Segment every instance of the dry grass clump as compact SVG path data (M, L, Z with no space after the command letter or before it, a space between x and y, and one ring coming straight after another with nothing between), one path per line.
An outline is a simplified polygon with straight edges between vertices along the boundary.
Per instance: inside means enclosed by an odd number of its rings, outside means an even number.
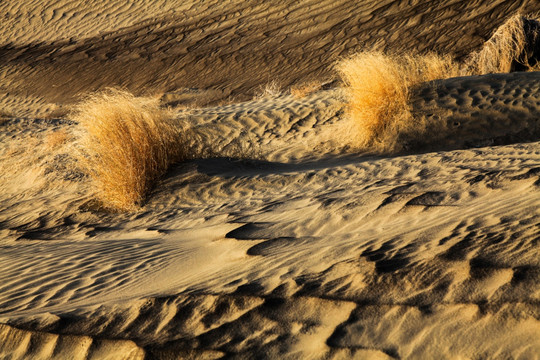
M406 144L401 140L411 134L421 134L424 130L424 124L419 120L413 119L409 102L411 88L420 83L436 79L459 76L459 67L449 56L439 56L434 54L422 55L390 55L379 52L369 52L365 51L355 55L338 63L337 69L346 85L346 94L348 98L348 116L355 124L356 146L363 150L369 150L386 153L403 150Z
M277 81L273 80L265 85L260 87L258 92L257 93L253 98L254 100L266 98L271 97L276 97L280 95L281 95L282 91L281 92L281 87Z
M109 90L89 96L76 108L74 118L80 125L82 132L80 138L82 168L90 175L95 185L97 197L105 208L112 210L132 210L143 203L147 194L155 182L171 164L186 155L181 140L182 130L171 122L171 114L167 109L161 108L158 98L136 97L125 91L114 89Z
M289 89L290 94L294 97L298 99L300 99L321 89L323 87L322 86L321 82L315 81L311 81L313 82L309 82L294 86Z
M409 140L420 139L427 134L424 119L412 117L409 101L410 91L415 85L427 81L452 77L516 71L540 71L540 17L516 15L503 24L485 44L482 49L469 55L463 64L456 63L449 56L427 55L390 55L375 51L362 52L340 62L337 67L346 85L346 92L349 100L348 115L355 125L358 134L356 144L360 149L382 152L395 152L405 149Z
M515 15L508 20L501 26L497 30L489 40L483 45L482 49L469 55L465 61L464 72L465 75L478 75L492 73L501 73L515 71L531 71L540 70L540 65L538 62L540 59L540 17L536 16L531 16Z

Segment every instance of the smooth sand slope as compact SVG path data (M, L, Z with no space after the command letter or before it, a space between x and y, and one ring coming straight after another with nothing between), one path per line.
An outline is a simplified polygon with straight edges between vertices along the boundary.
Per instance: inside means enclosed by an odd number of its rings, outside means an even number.
M476 2L465 5L448 1L433 6L417 2L303 2L288 6L217 2L184 2L173 11L159 2L147 2L148 16L139 6L110 1L110 7L85 7L74 2L8 3L10 15L41 7L54 15L28 21L32 26L0 30L11 43L0 50L4 110L0 123L0 359L135 359L220 358L497 359L535 359L540 352L540 73L510 73L436 80L413 88L410 103L415 119L425 121L436 136L409 136L395 140L407 145L400 154L381 155L357 150L355 122L347 117L346 93L333 82L309 94L270 93L249 101L221 101L232 95L245 100L274 78L286 85L333 78L332 61L368 40L380 46L422 50L435 47L461 56L478 47L500 23L519 9L540 10L536 2ZM80 126L65 110L79 92L120 83L137 93L159 92L162 102L174 106L174 121L185 130L194 158L175 164L151 191L145 204L134 212L103 212L93 195L93 185L78 160ZM140 50L151 55L127 58Z

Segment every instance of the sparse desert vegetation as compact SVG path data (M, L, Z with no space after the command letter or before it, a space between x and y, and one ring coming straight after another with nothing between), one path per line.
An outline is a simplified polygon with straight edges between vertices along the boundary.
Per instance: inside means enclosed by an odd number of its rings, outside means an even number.
M272 80L264 85L259 87L253 99L257 99L268 98L279 96L282 92L282 90L281 86L278 81Z
M540 353L540 73L538 69L538 17L520 15L540 11L540 1L285 0L281 1L107 0L0 0L0 110L0 178L0 360L92 359L536 359Z
M353 131L355 138L351 149L384 153L394 153L406 150L410 139L434 136L427 132L426 118L413 116L410 101L411 92L420 84L434 80L469 75L512 71L518 63L532 71L538 65L534 57L539 36L540 23L537 18L516 15L503 24L480 50L469 55L463 64L455 60L450 55L428 54L393 54L376 51L363 51L340 61L336 67L346 86L347 106L347 116L353 120ZM253 142L248 140L249 136L244 134L244 139L231 139L228 145L222 149L214 148L204 137L204 129L195 129L188 134L171 121L171 113L159 107L158 100L147 98L137 98L127 92L118 90L109 90L105 93L91 96L80 105L75 118L84 128L85 137L82 142L85 154L82 162L96 185L98 197L105 206L111 209L127 210L143 203L146 195L156 181L174 161L187 158L187 151L205 158L223 156L243 158L262 158L260 149L249 149ZM313 81L291 87L288 92L298 100L320 89L322 83ZM261 88L255 99L278 97L282 92L277 81L271 81Z
M413 133L423 137L424 125L421 120L413 118L409 101L411 91L413 87L421 83L437 79L454 77L460 75L460 66L449 56L440 56L435 54L421 55L392 55L374 51L365 51L343 60L337 64L337 70L341 75L346 86L347 106L347 116L355 122L356 145L358 149L382 152L395 152L403 150L403 145L400 141L400 134Z
M171 121L171 114L167 109L161 108L158 98L136 97L125 91L117 89L110 89L89 96L76 107L73 119L79 123L81 130L79 142L81 150L80 162L84 171L90 175L95 186L96 195L105 208L116 210L132 210L143 203L148 192L160 176L164 173L171 163L179 160L185 155L182 140L182 129Z
M348 104L347 110L349 118L355 123L359 149L387 153L398 152L404 149L403 138L425 137L431 135L426 133L425 118L412 116L411 111L410 96L414 87L424 82L461 76L479 75L519 70L534 71L540 69L540 22L538 17L515 15L503 24L484 45L481 50L471 53L462 64L448 55L429 54L425 55L406 55L385 53L377 51L365 51L340 61L336 66L345 84Z
M540 70L540 17L533 15L526 16L518 14L508 19L501 27L496 30L491 38L484 44L480 50L472 52L465 60L464 65L464 75L479 75L491 73L503 73L513 71L536 71Z

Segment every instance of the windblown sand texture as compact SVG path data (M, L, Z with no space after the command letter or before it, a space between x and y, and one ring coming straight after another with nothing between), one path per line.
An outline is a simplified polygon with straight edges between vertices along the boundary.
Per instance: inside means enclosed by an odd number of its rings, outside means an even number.
M335 60L368 49L420 52L435 50L469 63L499 26L516 14L540 12L538 1L283 1L40 1L1 2L0 60L0 359L349 359L536 359L540 351L540 72L520 72L441 78L411 86L406 100L413 130L396 132L388 152L358 147L358 124L350 117L347 91L335 73ZM80 95L118 85L140 97L123 96L126 100L152 105L144 118L163 119L163 124L181 128L183 160L175 164L127 211L111 211L101 204L86 159L99 160L101 155L88 155L81 115ZM154 137L155 149L169 149L176 143L168 137Z

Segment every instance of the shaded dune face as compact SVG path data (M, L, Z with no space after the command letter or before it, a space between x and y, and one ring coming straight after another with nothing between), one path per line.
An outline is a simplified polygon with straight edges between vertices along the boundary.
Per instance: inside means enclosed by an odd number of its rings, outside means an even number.
M121 86L132 92L167 91L182 88L212 89L216 91L206 103L214 103L232 96L241 99L250 98L257 89L273 80L285 87L302 81L317 80L334 77L331 66L336 60L353 52L373 47L398 51L436 51L461 57L480 46L507 17L517 11L528 13L540 10L540 4L534 1L523 3L503 0L477 3L457 2L449 5L444 2L364 1L360 3L351 0L331 1L261 3L257 1L230 1L219 6L213 2L205 2L177 14L172 14L94 37L65 39L39 44L0 44L0 61L2 68L16 67L17 71L6 76L5 83L14 82L18 86L6 90L13 94L32 95L56 102L73 101L76 94L101 89L108 86Z
M410 148L421 147L444 149L517 142L534 140L540 138L540 72L530 73L497 74L439 80L424 84L415 89L411 98L412 111L416 121L426 121L426 132L416 138L402 139Z

